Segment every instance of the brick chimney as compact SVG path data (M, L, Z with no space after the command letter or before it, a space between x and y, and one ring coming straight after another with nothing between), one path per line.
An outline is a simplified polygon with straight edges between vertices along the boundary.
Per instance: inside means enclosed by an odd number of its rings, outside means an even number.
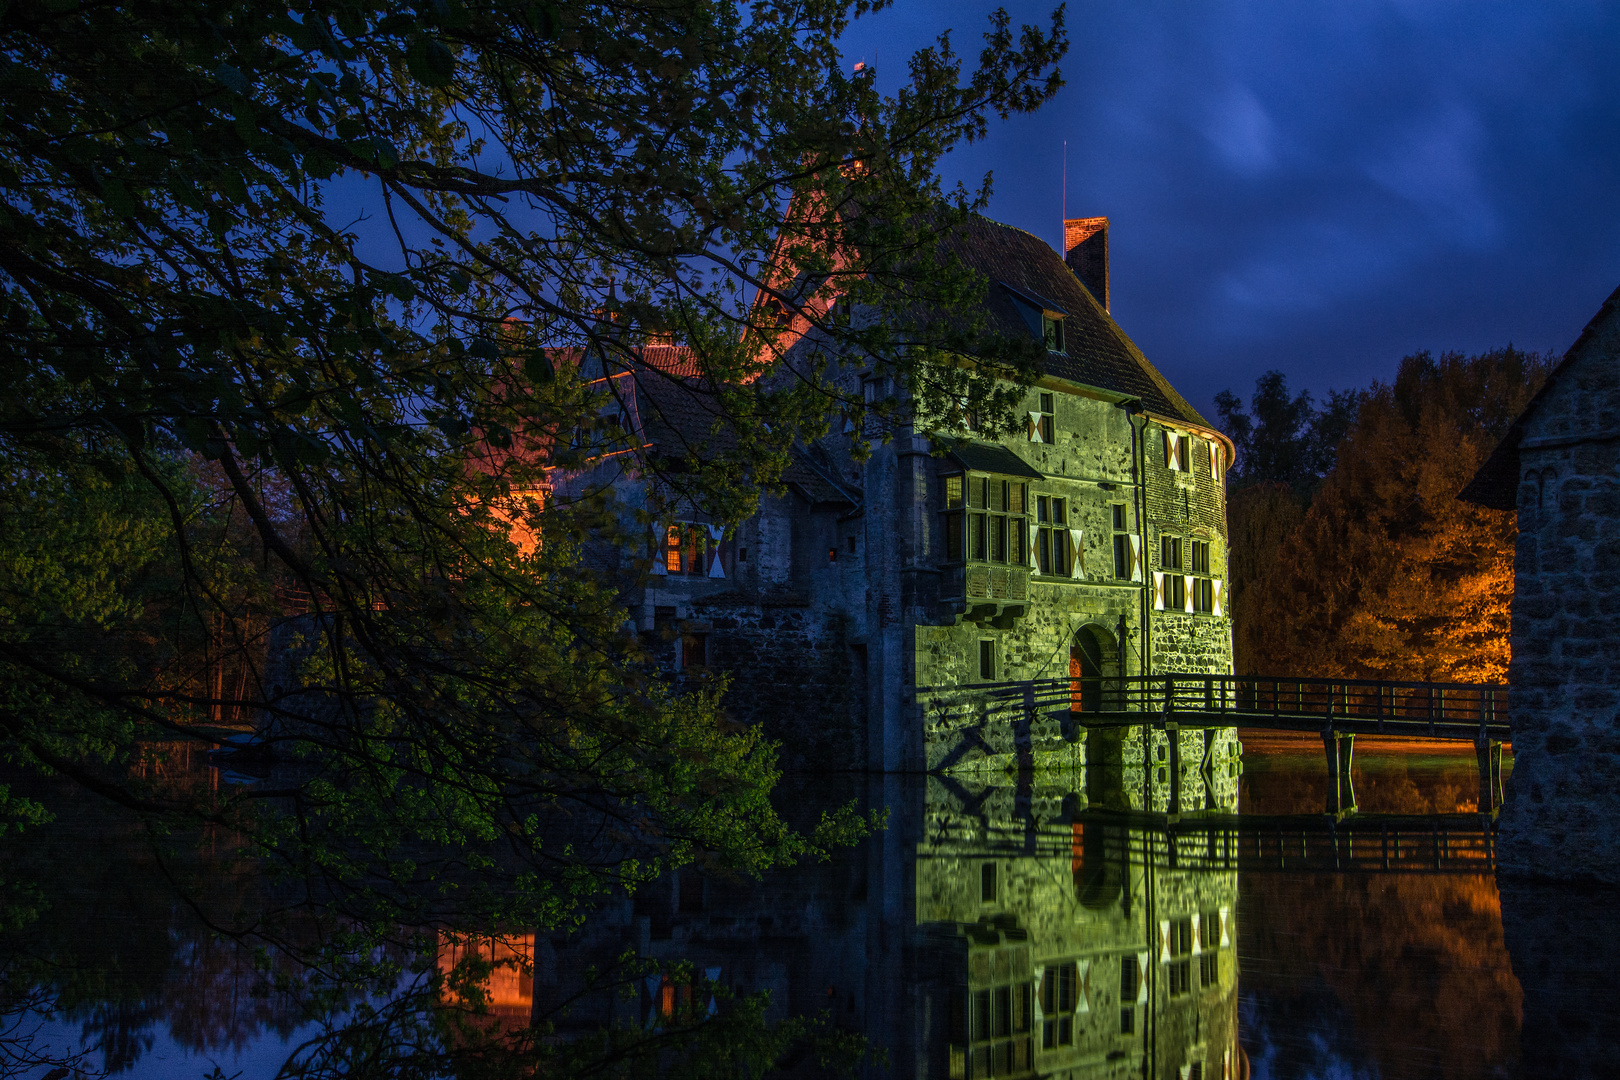
M1067 265L1105 310L1109 310L1108 217L1093 218L1068 219L1064 221L1064 254Z

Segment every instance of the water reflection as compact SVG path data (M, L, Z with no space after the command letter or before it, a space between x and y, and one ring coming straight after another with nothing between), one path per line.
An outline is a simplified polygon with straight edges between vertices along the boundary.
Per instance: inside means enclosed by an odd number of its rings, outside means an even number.
M890 829L841 863L779 876L756 886L690 870L605 910L580 933L544 939L536 965L536 1006L545 1011L574 1001L568 1022L589 1027L619 1021L655 1025L681 980L666 973L680 965L741 995L768 989L774 1015L821 1012L884 1047L899 1073L936 1077L1061 1076L1232 1077L1236 1059L1238 844L1231 828L1180 833L1117 813L1090 812L1075 785L1020 786L892 778L876 782L870 796L891 809ZM582 973L631 950L662 965L631 1000L590 993Z
M1320 747L1263 761L1250 740L1242 783L1244 818L1216 809L1149 815L1120 777L853 778L785 783L781 804L810 813L847 798L890 809L889 829L830 861L747 881L695 866L605 905L576 930L487 937L439 931L385 1001L372 995L358 1027L355 991L310 993L309 973L248 935L242 944L214 931L277 900L225 844L160 861L150 839L88 797L58 793L56 823L0 850L4 905L0 941L0 1012L27 1015L30 993L55 1008L43 1031L97 1047L92 1063L138 1075L276 1075L285 1063L335 1076L389 1042L429 1048L423 1074L464 1073L489 1046L605 1046L597 1065L685 1031L711 1029L722 1061L769 1028L808 1015L883 1050L888 1066L867 1062L867 1075L1164 1079L1605 1075L1616 953L1599 895L1515 885L1497 899L1489 819L1467 812L1472 755L1358 758L1357 790L1387 814L1322 815ZM208 782L172 763L146 766L176 782ZM786 1061L792 1075L818 1075L819 1058L804 1054ZM43 1077L55 1058L24 1071L12 1058L0 1071ZM759 1027L736 1022L759 992ZM589 1070L546 1066L524 1072L577 1075ZM0 1054L23 1045L0 1032Z

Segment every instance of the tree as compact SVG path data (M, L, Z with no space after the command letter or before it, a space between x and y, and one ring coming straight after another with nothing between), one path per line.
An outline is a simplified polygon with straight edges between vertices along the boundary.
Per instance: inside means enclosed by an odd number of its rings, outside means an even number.
M1404 359L1392 384L1376 384L1363 395L1354 424L1338 449L1337 461L1297 526L1280 539L1268 533L1263 544L1275 555L1254 562L1272 569L1254 573L1235 609L1248 619L1239 629L1247 672L1440 681L1500 682L1506 678L1515 525L1512 515L1486 510L1455 498L1550 371L1551 358L1507 347L1478 355L1416 353ZM1234 531L1234 546L1246 534Z
M1326 406L1318 411L1308 390L1292 397L1284 374L1273 369L1258 377L1248 410L1231 390L1222 390L1215 399L1222 431L1233 440L1237 453L1233 471L1241 484L1270 482L1296 486L1304 495L1333 468L1337 447L1350 428L1363 395L1356 391L1329 391Z
M813 376L770 380L769 329L798 318L924 390L937 377L928 360L943 348L975 358L967 396L994 406L997 376L1029 377L1029 350L921 316L982 289L931 238L985 199L939 188L940 155L985 133L989 117L1036 109L1061 85L1062 9L1044 32L993 15L977 67L966 72L946 37L911 59L909 83L892 98L842 70L836 43L869 4L844 0L680 0L606 5L447 0L410 12L373 0L94 4L66 0L0 12L0 460L0 521L28 524L0 535L0 755L74 779L134 811L231 825L269 862L364 915L557 925L582 897L704 852L747 871L811 850L768 806L774 756L756 731L727 726L714 691L680 695L659 680L627 632L610 587L576 571L578 539L611 527L601 496L537 507L546 469L578 463L567 434L594 426L608 391L581 382L564 358L597 349L611 366L634 367L646 340L682 340L734 426L749 433L672 472L670 484L734 521L781 472L789 445L862 408ZM227 705L269 716L289 777L209 802L139 787L119 768L137 738L207 738L195 725ZM527 552L511 528L538 515L545 544ZM785 283L768 272L783 253L804 272ZM221 665L248 676L226 695ZM270 676L267 657L299 659Z

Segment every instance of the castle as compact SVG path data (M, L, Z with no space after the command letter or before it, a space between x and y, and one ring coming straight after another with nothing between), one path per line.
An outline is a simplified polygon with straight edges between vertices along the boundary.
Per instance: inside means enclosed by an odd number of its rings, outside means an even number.
M1231 443L1178 394L1117 325L1108 312L1108 222L1103 217L1066 221L1063 254L1026 232L974 216L947 238L961 260L989 281L983 314L993 332L1045 341L1045 368L1024 398L1022 431L992 440L971 431L948 447L906 427L858 460L844 431L796 448L780 494L764 494L757 514L728 533L691 505L657 522L647 552L596 552L593 568L623 575L630 616L674 673L730 672L727 706L738 719L762 722L782 743L785 767L903 772L982 768L1023 753L1080 764L1106 749L1053 722L1019 734L975 703L986 690L1038 679L1070 679L1074 713L1100 708L1112 678L1163 673L1231 674L1233 637L1222 605L1227 556L1224 475L1233 458ZM681 348L652 345L635 371L594 370L586 358L583 377L619 379L624 424L641 450L675 456L703 440L716 418ZM651 480L617 463L553 478L558 493L611 482L625 514L647 505ZM1181 732L1180 761L1235 762L1235 732ZM1122 740L1107 751L1127 767L1167 760L1160 731L1152 744ZM1236 780L1219 792L1181 793L1189 805L1231 805ZM838 378L873 383L879 377L848 364ZM795 348L826 347L811 331ZM904 391L869 385L867 397Z

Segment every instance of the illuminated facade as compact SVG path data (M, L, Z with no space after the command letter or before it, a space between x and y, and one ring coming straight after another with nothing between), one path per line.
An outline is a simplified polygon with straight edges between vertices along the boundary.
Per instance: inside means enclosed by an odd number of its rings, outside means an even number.
M950 241L965 263L989 279L985 315L992 330L1045 341L1045 373L1028 389L1015 434L991 441L968 428L948 448L905 426L858 461L851 442L861 433L837 432L796 450L781 495L765 495L758 514L729 533L696 509L677 510L656 524L646 552L599 552L597 569L623 574L634 620L668 668L728 671L734 676L727 702L734 715L771 724L789 767L874 769L882 772L1003 768L1017 755L1013 726L945 707L980 688L1039 679L1071 679L1076 713L1106 707L1108 679L1170 671L1230 675L1231 627L1226 616L1225 471L1231 464L1231 445L1165 381L1107 313L1107 226L1103 218L1069 222L1067 259L1031 234L972 218ZM586 369L587 377L617 379L622 422L644 451L677 457L711 438L719 413L695 376L681 376L671 359L634 374ZM643 479L616 464L555 482L561 494L611 482L627 514L650 503ZM1084 741L1071 730L1036 733L1036 756L1076 768L1088 759ZM871 399L905 393L865 368L834 365L832 377L841 392ZM1236 756L1235 737L1182 732L1179 758L1226 763ZM1122 765L1149 767L1164 755L1162 732L1153 744L1115 744ZM1225 805L1233 794L1187 790L1185 807L1169 808L1169 789L1147 797L1159 810ZM786 352L789 367L827 344L805 328Z

